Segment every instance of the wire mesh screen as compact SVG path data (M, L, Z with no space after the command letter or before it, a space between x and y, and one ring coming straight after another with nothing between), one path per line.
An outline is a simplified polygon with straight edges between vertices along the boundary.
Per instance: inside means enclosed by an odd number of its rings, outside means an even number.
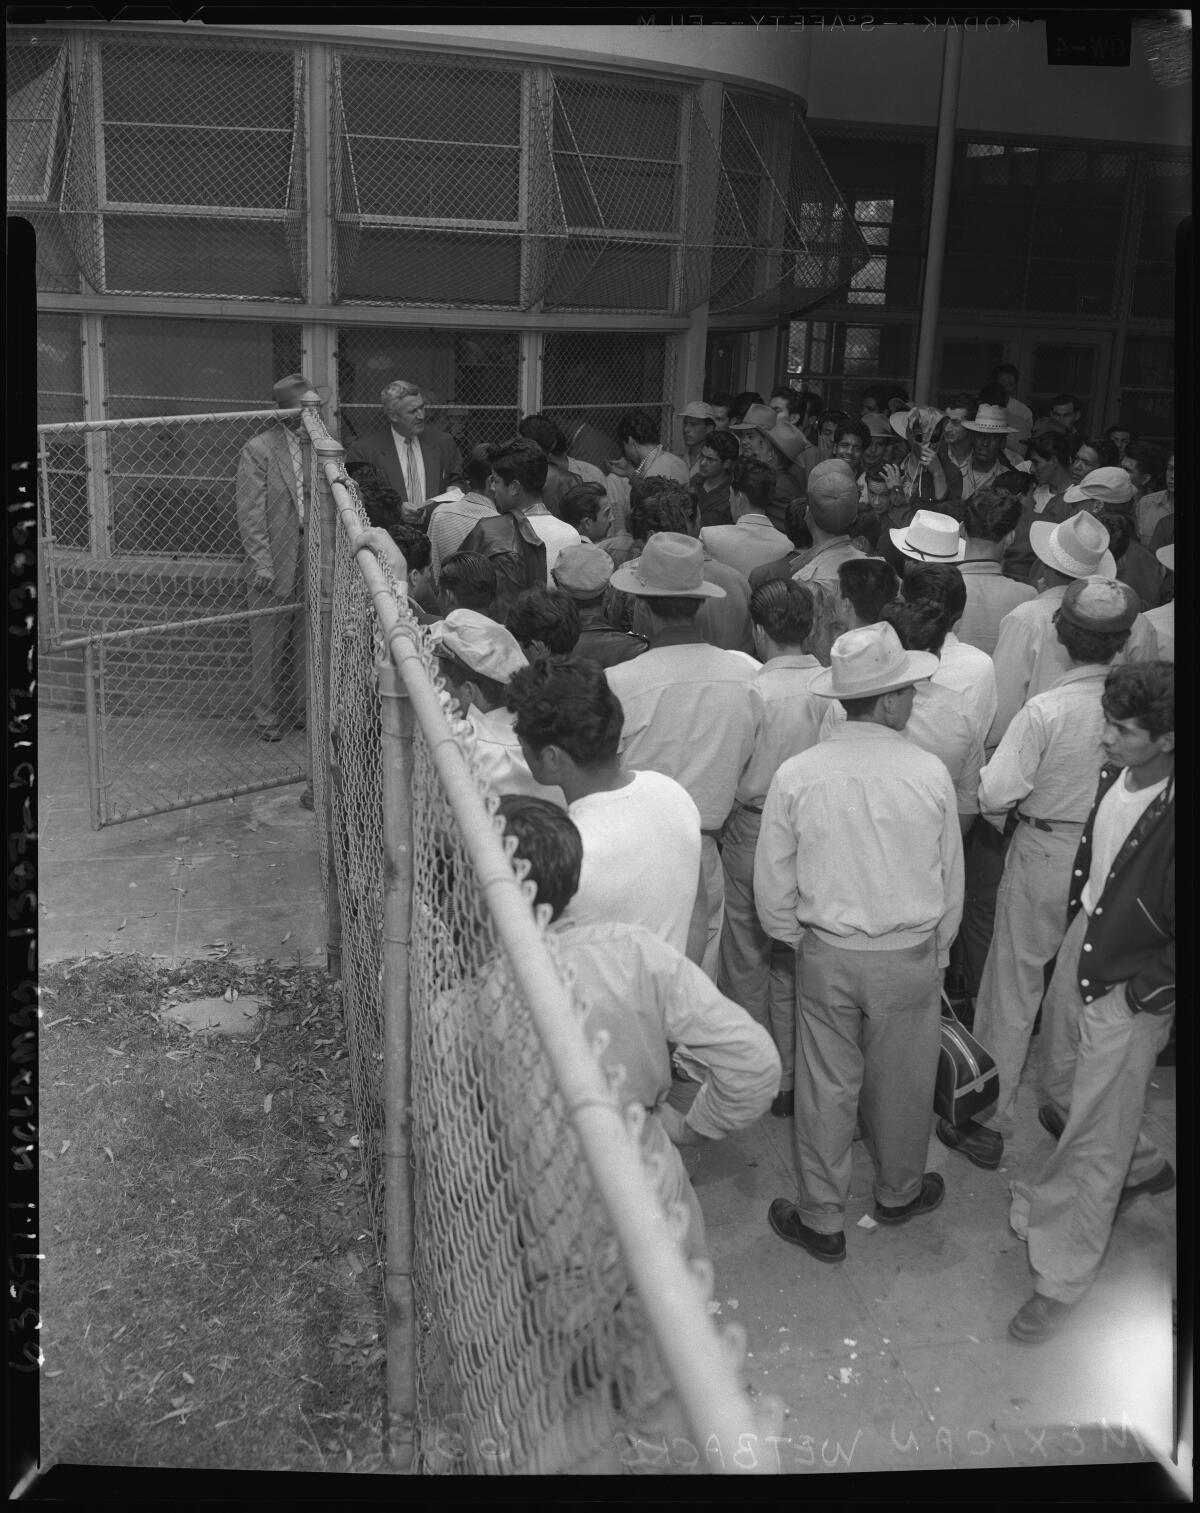
M306 110L305 61L302 52L242 42L234 47L179 38L134 41L106 39L88 43L76 84L61 207L67 235L90 284L104 293L299 299L306 288Z
M615 438L617 421L624 412L634 407L646 410L660 422L660 440L671 449L671 397L674 378L675 339L668 335L618 332L598 333L552 332L545 335L541 379L542 409L558 423L568 442L568 455L601 467L621 454Z
M7 96L7 200L9 211L30 221L36 232L36 280L38 289L53 292L79 292L79 269L60 224L58 208L67 135L67 47L64 39L18 33L10 35L6 52Z
M420 384L427 400L427 421L452 434L462 452L483 441L502 441L513 434L520 416L520 338L517 332L493 331L448 332L381 326L340 328L337 343L337 370L342 444L386 425L380 405L381 389L398 378Z

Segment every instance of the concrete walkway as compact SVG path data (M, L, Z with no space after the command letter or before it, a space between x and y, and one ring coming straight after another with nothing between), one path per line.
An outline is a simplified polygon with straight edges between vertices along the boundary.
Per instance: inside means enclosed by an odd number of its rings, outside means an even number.
M774 1196L794 1197L790 1122L771 1119L687 1159L705 1215L716 1278L713 1313L748 1332L747 1376L755 1392L781 1396L791 1409L780 1442L747 1447L746 1453L785 1470L836 1474L910 1469L1113 1464L1150 1459L1171 1440L1176 1192L1141 1200L1119 1219L1099 1282L1057 1339L1041 1346L1022 1346L1007 1336L1007 1321L1032 1290L1024 1246L1008 1229L1008 1182L1035 1172L1051 1146L1037 1122L1035 1088L1028 1080L1020 1096L1021 1130L999 1172L982 1172L932 1141L927 1165L945 1176L948 1196L939 1211L892 1229L859 1227L872 1208L870 1162L857 1144L846 1261L824 1265L773 1236L765 1215ZM324 964L325 929L313 816L299 806L299 785L91 831L82 718L45 711L39 724L40 930L42 961L77 958L91 951L136 951L173 962L201 955L218 940L265 959ZM1174 1161L1175 1070L1160 1066L1154 1076L1148 1117L1153 1137ZM663 1452L648 1444L639 1453L652 1465Z

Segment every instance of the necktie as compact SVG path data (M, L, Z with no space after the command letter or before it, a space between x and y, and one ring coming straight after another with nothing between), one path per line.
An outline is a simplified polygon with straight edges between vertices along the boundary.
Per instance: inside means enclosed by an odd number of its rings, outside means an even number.
M406 486L409 503L416 504L421 502L418 496L416 443L413 438L407 438L406 443L406 451L407 469Z

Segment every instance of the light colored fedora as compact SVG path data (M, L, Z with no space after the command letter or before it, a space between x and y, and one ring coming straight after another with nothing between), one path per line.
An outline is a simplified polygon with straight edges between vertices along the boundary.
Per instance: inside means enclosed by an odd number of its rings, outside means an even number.
M716 417L713 408L705 402L693 400L689 402L679 414L679 419L701 419L715 422Z
M1034 521L1030 527L1030 545L1036 556L1050 568L1072 578L1095 576L1111 579L1116 577L1116 562L1108 548L1109 532L1085 510L1058 524Z
M618 568L609 580L613 588L632 595L646 597L725 597L725 590L718 585L706 582L703 576L704 549L699 540L681 533L657 532L649 538L640 557Z
M760 430L766 433L773 427L778 418L777 412L767 404L751 404L742 420L731 425L730 429L736 431Z
M875 697L932 677L939 664L938 656L925 652L905 652L891 623L880 622L847 631L835 640L831 649L831 667L815 676L808 686L809 692L822 697L850 699Z
M932 406L915 406L909 409L891 414L889 420L892 430L903 439L908 440L909 425L914 415L920 419L924 438L928 441L938 423L946 419L946 412Z
M968 430L979 433L995 435L1006 434L1017 434L1017 428L1007 424L1007 409L991 405L979 404L975 420L963 420L962 425Z
M1088 473L1076 484L1071 485L1063 494L1064 503L1077 504L1090 500L1102 504L1121 505L1130 503L1134 499L1135 490L1132 478L1124 468L1114 466L1095 469Z
M924 562L957 563L965 559L966 543L961 536L958 521L951 516L938 512L918 509L906 527L889 529L889 533L894 546L907 557Z

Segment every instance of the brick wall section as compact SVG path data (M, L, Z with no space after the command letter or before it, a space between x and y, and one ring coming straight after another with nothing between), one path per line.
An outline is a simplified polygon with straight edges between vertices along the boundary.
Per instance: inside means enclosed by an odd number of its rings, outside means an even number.
M154 558L120 558L104 562L62 554L57 569L59 636L64 639L96 631L162 624L234 612L246 608L244 564L237 561L176 561ZM249 636L245 621L173 631L105 647L105 707L114 715L185 707L194 714L248 716L250 689ZM82 710L85 702L82 649L55 650L44 643L39 659L39 698L49 709ZM42 603L42 632L47 640L53 623L48 604Z

